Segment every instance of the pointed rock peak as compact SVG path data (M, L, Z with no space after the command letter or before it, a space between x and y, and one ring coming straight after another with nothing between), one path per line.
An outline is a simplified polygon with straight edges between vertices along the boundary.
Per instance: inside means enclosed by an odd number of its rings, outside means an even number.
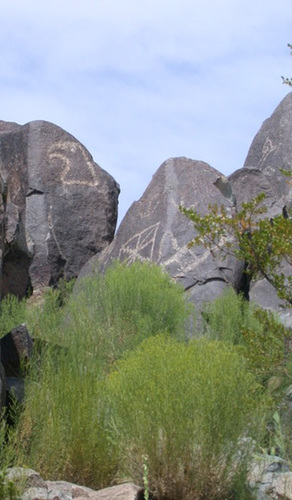
M287 181L281 173L280 168L289 171L292 169L292 143L291 139L292 133L292 91L281 102L270 117L262 125L251 144L247 157L243 167L248 167L252 166L257 168L270 178L274 183L279 184L280 191L287 191Z

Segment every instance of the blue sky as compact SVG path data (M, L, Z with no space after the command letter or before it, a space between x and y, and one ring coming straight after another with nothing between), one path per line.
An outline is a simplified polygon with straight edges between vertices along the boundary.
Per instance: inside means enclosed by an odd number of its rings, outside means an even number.
M98 164L112 175L121 186L119 221L133 201L140 198L160 164L169 157L182 156L205 161L225 174L229 174L242 166L252 139L264 120L272 113L289 89L281 83L281 75L292 76L292 60L286 43L292 43L292 0L160 0L52 0L45 2L38 0L0 0L0 120L14 121L23 124L36 119L48 120L64 128L82 142L89 150Z

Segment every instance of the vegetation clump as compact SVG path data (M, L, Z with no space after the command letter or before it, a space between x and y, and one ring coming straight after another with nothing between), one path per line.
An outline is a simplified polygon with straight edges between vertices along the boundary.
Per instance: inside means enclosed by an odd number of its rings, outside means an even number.
M285 346L287 339L286 331L273 316L255 308L231 291L205 307L202 328L191 341L188 334L194 312L183 290L160 268L154 264L137 262L129 266L116 262L103 273L84 280L78 292L69 293L71 286L63 284L64 291L49 290L40 308L26 307L24 302L3 301L1 312L7 326L14 316L18 322L26 322L30 333L40 342L41 350L36 349L27 377L25 399L18 412L14 430L0 436L0 459L5 466L24 465L37 470L46 478L53 480L62 479L99 489L128 479L144 486L146 497L167 500L178 499L211 500L250 498L246 478L255 451L273 448L272 438L279 443L279 428L291 435L289 425L276 427L270 432L266 424L280 408L279 401L269 389L269 379L275 374L291 373ZM286 445L285 452L288 457L289 449Z
M248 498L245 483L246 476L254 448L252 437L259 436L264 414L263 409L267 403L254 376L249 372L244 357L239 354L233 346L218 341L194 340L187 344L162 335L147 340L137 349L116 365L114 371L109 375L107 388L112 410L111 437L117 444L120 477L129 477L135 482L141 485L143 470L143 457L148 456L149 473L148 478L150 490L157 499L214 499L231 498L236 490L239 498Z

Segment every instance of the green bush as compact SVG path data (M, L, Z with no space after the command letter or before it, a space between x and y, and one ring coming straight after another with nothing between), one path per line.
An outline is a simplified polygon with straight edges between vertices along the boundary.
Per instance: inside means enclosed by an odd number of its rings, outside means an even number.
M250 367L256 374L261 382L265 382L281 367L285 360L285 343L290 333L281 323L277 316L271 312L260 308L247 302L241 295L237 295L231 288L206 307L203 316L205 320L204 328L204 332L207 338L221 340L238 346L248 361Z
M0 338L6 334L13 328L26 321L26 304L24 300L20 300L16 297L12 295L8 295L1 301L0 312Z
M37 470L46 478L64 480L97 488L109 485L115 475L116 461L113 448L108 441L106 426L106 418L107 410L104 386L96 360L93 356L88 356L85 363L84 353L80 353L80 358L76 357L74 352L66 351L61 352L57 355L51 355L49 347L42 359L41 370L38 374L38 383L34 375L27 389L27 396L24 410L21 416L17 431L18 456L18 463Z
M108 407L104 391L104 377L116 360L148 337L164 331L177 338L184 338L184 327L190 313L190 307L186 304L183 289L174 283L168 275L155 265L136 263L129 267L117 263L102 275L84 280L81 292L71 296L63 311L63 320L60 321L55 292L49 292L42 308L42 317L36 324L43 329L42 336L51 340L31 368L24 411L21 416L18 428L18 461L38 470L48 477L69 480L98 488L110 484L115 476L117 464L115 448L108 439ZM54 328L50 323L51 317Z
M103 362L105 366L109 366L126 351L133 349L146 338L160 332L166 332L177 338L184 339L186 326L193 311L191 304L186 301L183 288L174 282L167 273L155 264L136 262L129 266L116 262L104 272L104 274L84 279L79 293L71 297L66 310L67 318L67 325L65 329L70 331L71 338L74 344L77 336L84 340L84 349L95 353Z
M54 343L62 343L62 325L64 317L64 309L72 292L75 280L73 279L68 282L61 280L58 288L48 288L40 298L38 303L37 296L35 303L31 298L27 304L26 318L29 330L35 338L41 338Z
M235 498L249 498L245 486L246 476L254 445L252 439L255 434L260 435L260 425L265 403L253 376L248 370L246 362L233 346L216 341L193 340L188 345L162 335L147 340L134 352L117 364L114 371L109 375L107 391L112 410L112 438L119 450L119 478L129 478L136 483L143 485L144 463L147 456L149 489L157 499L205 500Z
M0 500L18 500L20 499L20 495L18 491L17 490L16 485L11 481L6 479L6 474L4 470L0 470Z

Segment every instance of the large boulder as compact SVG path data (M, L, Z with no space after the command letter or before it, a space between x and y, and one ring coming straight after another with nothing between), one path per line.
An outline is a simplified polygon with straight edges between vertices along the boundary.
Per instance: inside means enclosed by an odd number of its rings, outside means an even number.
M281 173L280 168L291 172L292 162L292 93L289 93L268 120L266 120L252 143L244 167L236 171L227 180L222 174L205 163L184 158L173 158L168 160L159 168L142 197L130 207L111 245L100 254L89 261L81 271L80 277L95 272L99 272L115 259L129 263L137 259L151 261L163 266L175 280L183 285L197 306L216 297L229 284L263 307L275 310L280 313L285 323L292 327L292 313L278 298L276 291L264 280L251 281L244 271L244 264L231 257L223 261L217 256L214 260L209 251L201 247L188 248L187 244L195 235L193 224L179 212L179 205L192 207L201 214L207 213L209 204L225 205L231 213L239 208L244 201L249 201L263 192L266 197L267 217L271 218L292 207L292 183Z
M205 214L208 210L208 204L226 205L230 211L234 209L233 198L228 181L216 170L206 163L182 157L168 159L158 169L140 200L132 204L120 226L115 238L111 245L100 254L89 261L80 273L80 278L106 267L115 259L130 263L135 260L155 262L163 267L178 282L188 291L193 301L197 304L211 300L222 292L224 288L230 284L237 286L242 276L242 269L236 265L235 259L229 259L223 262L219 259L213 259L209 251L200 246L188 248L187 244L195 235L192 222L180 212L179 206L193 207L198 211Z
M291 172L292 166L292 93L289 93L282 101L270 117L263 124L252 142L243 168L232 174L229 179L231 185L239 206L244 201L248 201L263 192L266 197L264 202L267 209L265 216L272 218L292 208L292 184L280 170ZM286 308L284 303L280 301L274 288L264 279L251 282L249 296L251 300L264 307L278 312L287 326L292 327L292 311ZM291 275L291 267L283 262L283 272Z
M26 366L29 362L31 360L33 348L33 340L29 333L25 324L24 323L14 328L0 339L0 343L1 363L4 369L6 377L19 377L23 376Z
M44 121L35 121L22 126L12 123L0 122L0 257L2 261L2 294L12 293L23 297L29 288L35 290L48 285L55 285L61 276L67 279L77 276L80 269L92 255L100 252L112 241L116 225L119 186L111 176L95 163L86 148L72 136L57 126Z
M280 169L291 171L292 167L292 142L291 138L292 130L292 91L281 102L269 118L265 120L252 142L243 167L255 167L262 171L266 177L270 179L273 184L279 198L290 193L291 193L291 185L288 184L286 178L281 174Z

